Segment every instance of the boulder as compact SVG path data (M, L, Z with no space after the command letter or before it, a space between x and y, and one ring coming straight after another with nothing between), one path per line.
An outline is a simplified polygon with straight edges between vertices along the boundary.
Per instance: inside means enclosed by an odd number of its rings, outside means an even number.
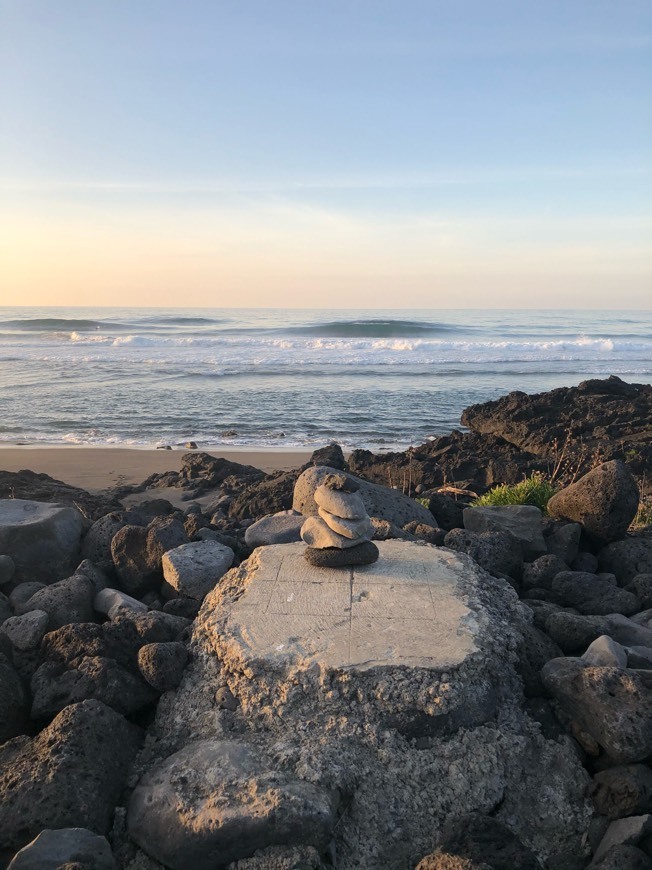
M602 635L590 644L586 651L581 657L583 661L592 666L626 668L628 663L628 657L626 649L606 635Z
M610 824L594 855L594 861L599 862L614 846L634 846L652 835L652 815L645 814L614 820Z
M615 574L619 583L623 586L632 582L638 574L652 574L652 536L640 533L629 535L623 540L609 544L598 552L598 563L600 571L605 571Z
M95 591L92 583L85 575L74 575L37 591L23 606L23 613L27 610L40 610L45 612L49 619L49 629L53 630L67 624L77 622L90 622L94 620L93 602Z
M652 629L637 624L630 619L619 614L611 614L604 616L589 616L566 612L556 612L549 615L546 620L545 631L561 648L567 655L584 649L601 635L608 635L623 646L641 646L652 647Z
M17 499L0 499L0 553L11 556L15 567L14 582L33 581L53 582L71 574L77 564L84 519L79 511L69 506Z
M270 515L262 518L246 529L245 536L245 543L253 549L259 546L296 542L300 540L300 529L305 519L303 515L293 510L289 510Z
M652 812L652 771L648 766L641 764L634 764L613 767L596 774L590 787L589 794L597 812L613 820L629 816L644 814Z
M22 733L24 727L27 721L26 700L21 680L17 672L4 655L0 654L0 744Z
M625 587L627 591L637 596L641 603L642 609L647 609L652 608L652 573L642 573L636 575L629 584Z
M522 577L523 563L521 543L507 530L477 533L462 529L453 529L445 536L444 545L450 549L468 554L482 567L495 576L502 576L506 575L517 581Z
M104 836L100 836L85 828L64 828L56 830L45 829L36 838L17 853L9 865L8 870L57 870L63 866L73 865L94 870L116 870L117 866L113 857L109 843Z
M47 613L42 610L33 610L22 615L9 618L0 626L0 632L8 638L14 648L23 651L34 649L38 647L48 627L49 617Z
M328 476L334 474L345 475L352 484L356 484L367 515L388 520L401 527L412 520L433 525L433 515L423 505L395 490L359 479L347 473L325 466L315 466L305 470L296 481L292 505L293 509L307 516L317 516L319 507L315 501L314 494ZM322 506L328 508L327 504Z
M462 528L464 524L463 519L463 511L465 506L453 498L442 493L434 493L429 498L428 508L441 528L449 531L454 528Z
M157 691L162 692L176 688L181 681L184 669L188 660L188 651L184 644L176 642L146 644L139 649L138 656L138 666L141 674L148 684Z
M313 845L321 852L329 841L335 821L336 801L334 795L313 784L289 777L270 767L251 746L236 741L201 740L189 745L148 771L135 788L128 806L128 829L130 837L149 855L173 870L185 870L189 867L206 870L251 856L255 851L273 845Z
M189 542L183 523L172 517L155 517L146 528L140 526L128 525L120 529L112 539L111 548L113 561L124 591L131 595L138 597L155 588L163 580L162 557L168 551Z
M545 525L543 534L548 554L556 556L569 565L571 564L578 554L582 528L580 524L549 519Z
M567 715L595 740L616 763L638 762L652 753L652 679L649 686L641 677L642 672L610 667L592 667L582 660L573 658L559 658L548 662L544 667L541 674L542 681Z
M75 826L82 819L92 832L105 834L110 830L116 804L120 796L139 741L139 730L115 712L96 700L68 706L35 738L19 737L0 745L0 848L10 852L20 849L46 828L58 829Z
M524 589L530 589L534 588L545 589L550 589L554 578L560 573L569 570L568 565L561 560L559 556L551 554L541 556L530 563L525 564L523 570L522 585Z
M558 603L567 606L572 606L582 614L591 615L603 615L618 613L629 616L640 610L640 600L633 594L595 575L582 572L565 571L556 575L551 584L551 589L555 596Z
M294 488L298 475L297 471L286 472L280 471L267 476L263 479L248 486L234 497L228 508L229 516L240 520L251 518L257 519L262 517L291 509L293 505Z
M552 497L548 503L547 509L551 516L567 519L580 523L587 534L598 542L608 543L623 538L637 511L639 502L639 492L637 484L631 473L621 460L612 460L593 469L577 481Z
M30 598L39 590L46 588L46 584L35 581L30 582L23 582L16 586L9 595L9 601L11 606L15 613L19 615L28 611L26 605Z
M561 656L562 652L558 645L543 632L533 626L525 624L522 629L523 640L519 647L519 657L516 668L517 672L523 681L525 697L546 697L548 693L543 684L540 677L541 670L548 661Z
M9 599L4 593L0 592L0 626L8 619L12 616L13 612L10 603Z
M82 545L81 554L84 559L88 559L102 568L113 568L113 563L111 549L111 543L113 538L121 528L130 523L123 512L112 512L96 520L87 532Z
M540 509L531 505L503 505L501 506L471 507L464 510L463 515L464 528L474 532L478 532L501 530L507 530L521 543L523 556L526 561L531 561L548 553L542 530L542 515Z
M652 860L646 853L636 846L626 845L616 845L609 848L609 850L597 861L592 862L589 866L590 870L652 870Z
M188 543L164 553L162 562L164 578L167 584L179 594L197 600L202 600L208 592L212 589L231 566L235 555L232 549L211 540Z
M111 618L124 610L139 612L147 612L148 608L146 604L118 590L110 588L105 588L96 595L93 602L93 606L96 612L106 615Z
M13 559L8 555L0 555L0 586L4 585L12 581L15 573L15 565Z

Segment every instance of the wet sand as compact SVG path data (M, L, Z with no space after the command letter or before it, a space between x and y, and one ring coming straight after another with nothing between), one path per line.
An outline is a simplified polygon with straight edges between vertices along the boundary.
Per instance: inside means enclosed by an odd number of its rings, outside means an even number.
M0 470L16 472L25 468L37 473L46 473L54 478L89 491L100 491L117 485L140 483L152 474L167 471L178 471L181 466L181 457L189 451L185 449L166 450L142 449L78 447L26 447L0 447ZM211 455L260 468L266 472L294 469L307 462L311 455L311 451L240 449L233 448L224 450L206 450Z

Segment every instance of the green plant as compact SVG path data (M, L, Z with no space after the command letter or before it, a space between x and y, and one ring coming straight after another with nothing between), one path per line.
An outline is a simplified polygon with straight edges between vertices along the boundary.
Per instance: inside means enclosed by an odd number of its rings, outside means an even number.
M556 488L549 478L540 472L535 472L519 483L511 485L503 484L497 486L471 503L471 507L482 506L517 505L526 504L533 505L541 509L545 513L549 499L556 493Z
M631 529L640 529L650 525L652 525L652 498L648 497L644 500L642 499L639 505L637 513L630 526Z
M426 508L429 508L430 501L430 497L415 497L414 501L415 500Z

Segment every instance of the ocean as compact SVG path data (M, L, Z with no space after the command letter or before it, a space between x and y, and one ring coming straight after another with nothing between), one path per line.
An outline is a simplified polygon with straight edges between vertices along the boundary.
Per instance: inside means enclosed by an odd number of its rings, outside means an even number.
M652 380L652 311L372 310L9 308L0 308L0 444L156 446L194 441L201 447L315 448L335 440L345 448L402 449L459 427L460 413L468 405L493 399L514 390L534 393L614 374L630 381L648 383Z

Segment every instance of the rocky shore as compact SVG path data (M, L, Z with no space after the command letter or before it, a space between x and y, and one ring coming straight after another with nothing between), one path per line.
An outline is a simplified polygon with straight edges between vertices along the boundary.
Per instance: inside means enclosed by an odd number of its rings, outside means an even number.
M652 866L652 389L610 377L534 396L518 393L464 410L461 430L400 453L378 455L328 444L299 469L271 473L196 450L183 455L180 471L157 473L140 483L93 494L41 474L0 471L0 866L18 870L65 868L284 870L502 870L508 868L635 870ZM534 473L545 475L555 489L544 514L534 505L470 505L497 484L515 484Z

